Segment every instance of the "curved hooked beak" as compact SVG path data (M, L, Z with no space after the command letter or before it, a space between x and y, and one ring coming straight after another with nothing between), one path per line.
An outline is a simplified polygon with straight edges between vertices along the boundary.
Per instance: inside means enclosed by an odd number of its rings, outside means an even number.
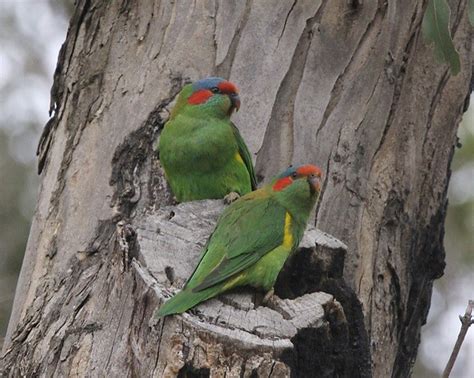
M319 193L321 188L320 181L320 177L316 176L309 176L307 180L310 185L310 189L312 194L313 194L317 192Z
M233 110L236 109L236 113L240 108L240 104L241 104L239 95L236 93L232 93L228 95L231 101L231 107L230 112L231 114Z

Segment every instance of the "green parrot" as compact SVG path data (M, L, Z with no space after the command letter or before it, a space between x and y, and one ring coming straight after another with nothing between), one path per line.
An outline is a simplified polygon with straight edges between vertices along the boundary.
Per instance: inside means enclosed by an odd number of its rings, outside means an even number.
M304 165L296 167L291 167L275 178L267 185L238 199L225 209L218 222L204 249L199 263L181 291L162 305L156 316L163 316L183 312L204 301L234 287L247 285L262 289L271 293L275 281L287 258L297 248L305 230L310 213L319 196L321 173L320 169L313 165Z
M180 202L205 199L216 199L223 198L230 193L235 192L242 196L255 189L257 185L251 156L245 143L237 128L230 120L231 114L241 106L237 88L233 83L217 77L209 77L184 86L179 95L176 104L172 110L168 121L165 125L159 140L159 149L160 161L164 169L167 180L176 198Z

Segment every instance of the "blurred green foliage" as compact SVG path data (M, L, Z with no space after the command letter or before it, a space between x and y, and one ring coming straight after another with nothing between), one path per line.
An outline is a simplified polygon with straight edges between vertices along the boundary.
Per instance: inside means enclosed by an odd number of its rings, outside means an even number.
M445 242L448 252L458 257L457 261L462 265L461 269L470 270L474 276L473 270L474 264L474 111L472 105L465 114L461 125L458 132L460 147L456 152L453 160L452 167L453 172L450 185L449 198L449 203L446 226L446 235ZM474 280L472 288L474 289Z
M31 183L33 174L31 165L26 165L17 161L10 156L8 146L10 139L7 133L0 128L0 175L3 179L0 188L0 247L2 262L0 266L0 335L5 333L13 298L18 273L20 269L28 235L31 210L31 199L27 197L29 193L25 193L22 189L37 183Z

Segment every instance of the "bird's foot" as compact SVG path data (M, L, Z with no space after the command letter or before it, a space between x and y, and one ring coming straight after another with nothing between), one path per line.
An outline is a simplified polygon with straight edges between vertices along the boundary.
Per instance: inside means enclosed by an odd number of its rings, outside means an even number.
M256 296L255 299L255 304L254 302L255 308L256 308L262 305L264 305L271 308L274 308L280 299L277 295L274 294L274 290L272 287L262 298L261 294Z
M241 196L236 192L230 192L223 199L225 204L228 205L237 200Z
M262 303L266 305L272 302L275 296L274 293L274 288L271 288L264 296L262 300Z

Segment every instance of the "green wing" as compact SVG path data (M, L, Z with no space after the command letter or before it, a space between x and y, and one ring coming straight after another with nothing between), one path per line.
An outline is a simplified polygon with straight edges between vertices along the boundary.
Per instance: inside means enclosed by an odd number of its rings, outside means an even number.
M203 290L227 279L251 266L267 253L281 245L284 237L284 228L286 209L270 198L255 198L255 196L247 195L234 203L223 213L202 257L195 271L186 285L192 287L193 292ZM259 191L250 193L258 193Z
M231 122L231 126L238 146L240 156L241 156L248 171L250 176L251 182L252 190L257 190L257 182L253 164L251 156L249 151L237 127Z

